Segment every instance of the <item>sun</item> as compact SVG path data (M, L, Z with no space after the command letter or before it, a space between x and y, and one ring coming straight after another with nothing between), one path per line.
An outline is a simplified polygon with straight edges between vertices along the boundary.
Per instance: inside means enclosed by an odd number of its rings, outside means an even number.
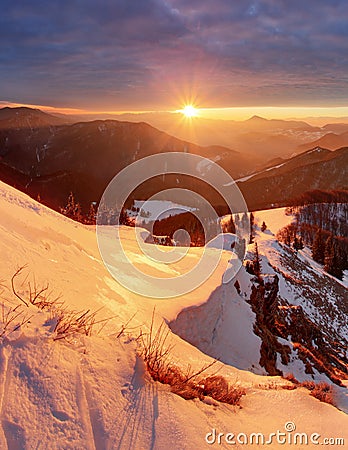
M183 109L180 111L184 116L188 118L197 117L198 115L198 109L193 106L192 104L187 104L189 105L185 105Z

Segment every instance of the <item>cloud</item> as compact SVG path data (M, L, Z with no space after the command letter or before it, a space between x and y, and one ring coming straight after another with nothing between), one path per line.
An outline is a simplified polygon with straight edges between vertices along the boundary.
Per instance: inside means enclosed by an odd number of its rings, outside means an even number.
M305 1L259 0L247 2L232 2L228 0L214 0L214 7L209 0L106 0L98 2L92 0L51 2L43 1L3 1L0 23L0 98L4 100L100 109L149 109L173 106L180 96L194 95L208 106L256 105L301 103L314 104L346 104L348 99L347 79L348 67L348 48L347 39L348 5L346 1L310 0Z

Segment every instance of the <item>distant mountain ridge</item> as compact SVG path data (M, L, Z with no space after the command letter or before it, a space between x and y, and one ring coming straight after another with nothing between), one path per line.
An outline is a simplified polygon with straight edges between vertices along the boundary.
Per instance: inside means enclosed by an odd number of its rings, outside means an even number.
M332 152L325 148L317 147L290 158L277 158L266 164L258 159L219 145L213 145L204 147L181 140L155 128L147 123L110 120L66 124L64 120L42 112L28 108L2 108L0 112L0 175L3 180L30 194L34 199L38 196L50 206L56 209L65 205L68 195L72 191L85 210L89 207L90 202L99 200L108 183L120 170L136 160L156 153L177 151L188 152L210 158L227 170L235 179L239 179L238 184L246 199L249 209L262 209L276 205L286 205L289 200L300 195L307 190L318 189L338 189L346 187L347 147ZM146 188L142 186L134 193L142 200L162 189L177 186L198 190L206 189L205 184L168 175L165 180L153 179ZM287 123L279 120L271 121L257 117L251 117L248 122L266 123L267 127ZM221 198L211 190L209 199L216 205L221 205ZM302 122L292 122L301 127ZM250 137L259 136L256 131Z
M62 117L58 117L44 112L39 109L35 109L26 107L21 107L15 108L5 107L0 109L0 129L17 128L38 128L48 126L62 125L67 123L66 119Z
M253 156L256 161L271 159L277 157L290 157L300 144L314 141L328 132L319 127L310 125L304 121L296 120L268 119L255 115L246 120L239 121L233 120L209 119L201 117L189 119L184 118L181 113L159 113L129 113L120 115L119 119L136 122L144 121L163 131L182 139L191 141L200 145L206 145L219 144Z
M343 189L348 187L347 175L348 159L348 147L344 147L334 151L317 147L287 160L277 166L260 172L243 181L241 180L238 184L250 209L259 209L287 205L288 201L299 196L305 192L315 189L331 190L334 189Z
M176 138L156 129L147 123L142 122L138 123L112 120L85 122L66 125L61 123L61 120L36 110L24 109L0 111L0 149L1 163L25 175L28 179L25 187L34 198L38 195L51 206L57 208L64 205L71 190L86 209L91 201L98 201L110 180L122 169L131 163L146 156L164 152L187 152L200 155L215 160L235 177L251 170L254 166L254 160L226 147L218 146L203 147ZM157 182L153 182L150 192L156 190ZM5 119L1 121L1 114L6 115Z
M348 146L348 131L341 134L336 134L331 132L326 134L320 138L312 142L300 145L297 149L300 152L310 149L314 147L321 147L326 148L330 150L334 150L341 147Z

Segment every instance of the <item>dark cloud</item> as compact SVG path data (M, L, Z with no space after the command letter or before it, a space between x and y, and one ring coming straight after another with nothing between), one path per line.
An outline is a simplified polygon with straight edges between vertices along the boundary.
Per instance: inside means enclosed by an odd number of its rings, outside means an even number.
M348 1L310 0L258 0L247 2L233 2L229 0L166 0L106 0L98 2L89 0L61 1L14 1L2 0L0 20L0 98L9 101L89 108L122 109L147 109L173 107L181 96L195 95L207 106L290 104L347 104L348 96L348 26Z

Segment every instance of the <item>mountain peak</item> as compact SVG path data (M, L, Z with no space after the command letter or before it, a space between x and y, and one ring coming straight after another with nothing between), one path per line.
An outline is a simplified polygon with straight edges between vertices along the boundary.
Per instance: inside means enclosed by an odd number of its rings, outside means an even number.
M60 125L66 123L66 120L60 118L36 108L24 107L26 106L12 107L6 106L0 109L0 119L2 122L1 128L10 128L17 127L19 128L44 126L55 125Z
M262 117L257 115L254 115L245 121L250 122L252 121L255 122L257 121L260 122L260 121L264 122L268 121L268 120Z

